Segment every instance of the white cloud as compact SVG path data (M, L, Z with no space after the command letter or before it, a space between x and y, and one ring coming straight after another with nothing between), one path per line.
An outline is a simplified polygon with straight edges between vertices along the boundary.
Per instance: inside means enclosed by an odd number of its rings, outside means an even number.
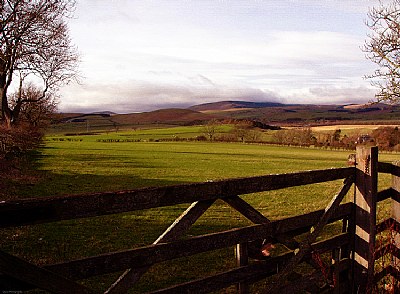
M71 33L81 52L83 61L81 71L86 78L83 85L63 88L64 99L61 108L71 108L77 106L97 108L113 107L109 100L125 106L119 109L137 111L154 109L163 105L190 105L223 99L272 99L304 101L344 101L344 96L360 100L364 94L370 100L371 92L359 90L368 88L368 83L360 77L372 71L373 66L365 58L359 47L363 44L365 27L362 20L369 6L362 0L349 1L339 0L315 1L311 0L285 1L237 1L233 2L217 1L126 1L87 0L78 3L77 19L71 21Z
M340 104L353 103L367 103L373 100L375 92L375 90L371 88L367 87L362 87L362 86L355 88L331 87L323 87L311 88L310 91L313 97L312 100L316 103L320 102L322 96L326 102L332 101L332 102Z
M165 84L158 83L154 84L132 80L128 83L121 83L74 85L69 86L69 90L64 93L64 98L60 106L63 112L74 111L80 108L95 111L106 110L123 113L154 110L154 109L170 107L178 107L185 108L197 104L227 100L264 101L280 101L281 97L274 92L251 88L231 87L224 85L218 85L214 84L210 81L197 86L186 84L179 85ZM80 93L80 98L78 103L74 98ZM199 76L198 78L204 81L207 78ZM93 104L93 97L97 101Z

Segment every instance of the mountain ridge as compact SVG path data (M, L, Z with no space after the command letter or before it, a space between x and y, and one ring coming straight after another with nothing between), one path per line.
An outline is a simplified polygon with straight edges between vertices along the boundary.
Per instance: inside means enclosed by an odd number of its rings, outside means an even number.
M130 126L134 127L138 126L181 125L202 125L213 119L222 121L237 120L245 120L278 126L293 125L297 126L312 125L323 125L335 123L343 123L348 124L362 122L375 123L385 121L399 121L400 115L400 106L396 105L389 105L380 103L364 105L360 104L327 105L307 104L286 104L275 102L262 102L240 101L227 100L210 103L197 104L187 108L167 108L146 112L126 114L116 114L109 111L99 111L94 113L84 114L75 113L71 114L62 113L58 114L55 123L74 123L88 125L88 121L93 125Z
M215 102L205 103L194 105L188 108L189 109L197 111L222 110L234 109L243 108L256 108L275 107L289 105L281 103L277 102L262 102L242 101L228 100L226 101L221 101Z

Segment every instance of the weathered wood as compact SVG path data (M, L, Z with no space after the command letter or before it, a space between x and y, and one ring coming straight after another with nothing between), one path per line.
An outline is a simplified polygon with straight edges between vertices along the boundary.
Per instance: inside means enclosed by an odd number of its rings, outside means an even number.
M247 266L249 264L248 249L248 244L246 241L245 243L241 243L236 245L235 249L236 265L239 267ZM249 293L249 286L247 282L244 281L237 284L237 293L241 294L245 294Z
M376 198L377 202L379 202L390 198L395 194L395 190L391 189L393 188L390 188L377 192Z
M397 177L400 177L400 166L398 162L394 162L393 164L392 162L391 174Z
M378 162L378 166L377 166L379 174L380 173L384 173L391 174L396 176L400 176L400 167L397 162L392 163Z
M341 202L351 187L353 183L353 177L350 177L345 180L342 188L338 194L333 197L331 201L326 208L323 214L318 222L310 231L310 232L304 241L301 242L298 250L294 257L290 261L286 267L272 280L268 289L268 293L278 293L281 284L285 281L288 276L301 261L305 255L309 253L311 250L310 244L313 243L320 234L325 226L328 222L331 217L339 207Z
M373 280L374 270L375 233L376 223L377 178L378 148L361 145L357 147L356 159L357 163L356 168L356 190L354 202L355 204L355 232L354 265L354 285L357 285L357 291L365 292Z
M166 242L178 239L179 238L186 233L197 220L212 206L216 199L201 201L197 201L191 204L189 208L184 211L167 229L167 230L154 241L153 244L157 244L161 242Z
M375 274L374 278L374 282L375 284L378 282L387 275L391 275L393 277L398 281L400 281L400 271L396 268L398 267L392 267L394 266L390 265L386 267L379 272ZM392 293L398 293L396 291Z
M0 272L16 279L35 286L41 289L50 291L54 293L63 293L67 294L72 293L93 293L92 291L81 285L67 279L46 269L37 266L2 251L0 251Z
M328 238L324 240L313 243L312 248L314 250L320 253L326 252L334 248L338 248L343 246L349 243L350 241L350 237L348 233L342 233L335 236Z
M391 217L392 221L391 226L387 229L391 229L396 230L397 234L393 234L393 244L391 244L393 248L391 252L393 256L391 260L391 266L395 269L399 267L400 263L400 237L399 233L400 213L400 172L397 174L393 172L392 175L392 185L393 193L391 203L392 209L392 213ZM394 170L400 170L400 161L397 161L392 164Z
M297 230L302 227L309 227L315 224L318 219L323 215L324 210L319 210L311 213L279 220L263 225L258 225L195 237L186 240L182 240L169 243L151 245L135 249L104 254L97 256L80 259L59 264L44 266L44 268L63 276L73 280L77 280L99 275L121 271L130 268L139 268L149 266L156 263L212 250L233 246L238 243L242 243L251 240L257 239L266 235L279 235L288 233ZM348 235L342 234L332 239L328 239L322 243L318 242L314 244L314 250L324 251L348 243ZM338 210L332 217L330 221L333 222L350 215L352 203L341 204ZM328 248L324 248L322 244L329 244ZM0 277L0 280L5 277Z
M340 287L338 286L341 282L340 275L340 269L339 265L340 261L340 249L338 248L334 248L332 253L332 257L333 277L333 283L334 291L333 289L334 294L340 294Z
M388 219L387 219L376 225L376 234L382 233L384 231L389 228L393 221L394 220L390 218Z
M389 218L376 225L376 234L378 234L386 230L392 230L397 233L400 234L400 223L394 219L393 218Z
M173 294L178 293L206 293L219 290L239 282L247 281L254 282L273 275L280 271L293 256L293 251L289 251L281 254L278 256L272 257L266 261L261 261L245 266L211 276L188 282L152 292L157 294L164 293L169 293ZM330 239L311 244L311 247L315 250L322 253L332 250L331 244L342 245L348 243L348 236L344 238L344 234ZM349 264L348 260L340 263L340 268L342 270L348 269Z
M340 259L350 258L350 244L352 244L352 243L349 239L349 245L341 246L340 255ZM350 217L347 217L342 220L342 233L348 233L349 235L349 229L351 225Z
M215 201L213 198L212 200L198 201L191 204L189 208L184 211L171 225L157 240L153 242L153 246L161 242L166 242L175 240L181 237L207 210ZM128 291L140 278L150 267L142 267L137 269L129 269L124 272L110 287L105 293L124 293Z
M254 223L262 224L263 223L268 223L271 221L263 215L257 210L245 201L238 196L226 198L222 199L232 207L238 211L247 218ZM299 244L297 241L290 237L286 235L277 235L276 238L280 243L284 245L289 249L293 249L298 248ZM311 266L317 267L316 266L313 260L310 260ZM308 231L308 226L307 228L304 232ZM299 233L301 232L296 232Z
M349 289L342 283L338 280L335 284L335 288L332 289L330 284L327 284L326 278L323 276L322 272L317 270L298 279L289 282L285 285L281 285L278 293L286 293L290 294L307 292L305 293L349 293ZM337 267L337 274L345 270L348 270L350 266L350 263L348 259L344 260L338 261ZM318 287L318 284L325 284L324 286Z
M45 266L43 270L54 271L55 275L66 277L74 280L129 269L112 286L106 293L117 293L124 292L130 288L152 264L211 250L232 246L238 243L245 244L249 241L272 236L282 243L288 243L285 234L299 232L314 225L318 218L325 215L326 211L319 211L265 224L270 221L239 197L231 195L239 195L323 182L345 178L352 175L355 169L347 168L302 172L286 174L225 180L215 182L201 183L155 188L147 188L128 191L69 196L65 197L56 197L0 202L0 227L5 227L41 223L61 220L104 215L184 203L196 202L150 246L120 252L116 252L55 265ZM189 227L220 197L248 218L259 225L191 238L180 241L174 241L186 232ZM351 204L341 205L342 210L326 218L334 221L350 215ZM246 264L243 251L239 260L240 269L250 267ZM236 279L234 283L241 281L245 282L255 277L250 275L242 279ZM334 242L348 242L348 237L341 236ZM261 275L265 276L271 274L264 271ZM26 279L22 279L25 283L30 283ZM80 293L78 289L75 293Z
M267 218L252 206L244 200L238 196L232 196L230 197L223 198L224 201L233 208L255 224L269 223L271 221Z
M224 201L248 219L254 223L257 224L269 223L271 221L263 215L257 210L244 200L238 196L233 196L231 197L223 198ZM298 242L293 239L286 236L277 236L278 241L290 249L297 248Z
M396 245L396 244L389 243L375 251L375 257L374 255L375 260L379 260L378 259L383 257L386 255L390 255L390 257L399 259L400 257L400 250ZM395 264L397 266L400 264L392 263Z
M152 264L177 258L184 257L203 252L229 247L248 240L253 240L265 235L273 234L277 230L275 222L267 225L258 225L216 233L193 237L188 239L166 243L162 243L124 251L100 255L101 256L91 257L66 263L71 272L65 274L69 275L75 272L75 274L90 274L90 276L119 271L128 268L138 268L152 265Z
M393 165L391 163L379 162L378 161L377 170L379 173L383 173L392 174L394 171Z
M296 186L312 184L346 178L354 172L354 167L307 171L302 172L254 177L233 179L210 182L151 188L146 188L129 191L114 192L67 196L39 198L20 200L4 201L0 203L0 227L5 227L41 223L62 220L98 216L172 205L222 198L231 196L279 189Z
M277 268L281 267L293 254L292 252L286 253L276 258L269 259L267 263L264 261L234 269L207 277L195 280L155 291L150 293L157 294L194 293L207 293L219 290L225 288L238 282L246 281L250 280L254 282L270 276L276 274Z

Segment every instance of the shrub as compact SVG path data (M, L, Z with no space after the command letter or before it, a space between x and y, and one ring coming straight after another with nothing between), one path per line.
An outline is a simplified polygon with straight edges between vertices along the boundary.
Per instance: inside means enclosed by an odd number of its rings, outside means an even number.
M11 159L24 156L27 152L33 149L38 147L42 139L42 135L38 129L29 127L23 126L14 127L10 129L0 126L0 159Z
M197 141L207 141L207 137L203 135L198 135L200 136L196 136L195 139Z

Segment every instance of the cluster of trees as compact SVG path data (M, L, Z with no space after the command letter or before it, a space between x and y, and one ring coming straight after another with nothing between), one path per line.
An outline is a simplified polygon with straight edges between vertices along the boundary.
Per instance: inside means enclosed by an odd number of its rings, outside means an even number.
M371 136L374 140L376 145L378 146L380 150L395 151L400 151L400 132L398 128L399 127L380 127L372 132Z
M314 133L310 127L306 127L304 128L294 128L280 131L274 134L274 142L278 144L296 146L302 146L306 147L313 146L318 147L333 148L354 149L359 140L360 134L346 135L342 135L340 128L331 132L318 133Z
M322 148L341 149L354 150L357 144L366 143L373 143L377 145L380 150L391 151L400 151L400 131L398 127L390 127L388 126L376 128L371 134L364 134L357 132L350 134L345 134L339 129L329 132L313 132L311 127L294 128L277 130L273 135L271 141L266 141L262 139L262 131L254 126L253 122L245 120L239 120L231 121L232 130L228 132L222 132L223 125L226 126L226 121L212 120L203 127L203 136L198 136L193 140L202 141L235 142L247 142L268 143L291 146L297 146L308 147L313 146Z
M285 145L300 146L306 146L315 145L317 140L312 131L310 127L305 127L303 128L295 128L282 130L275 133L273 137L274 141L272 142L279 144Z
M209 141L232 142L257 142L261 140L261 134L262 134L259 130L254 128L255 122L247 120L239 120L221 121L213 119L208 122L203 128L204 139ZM222 133L221 130L222 125L226 125L228 124L232 125L233 127L231 131Z
M340 129L335 130L331 132L319 133L313 133L310 127L304 128L295 128L283 130L276 132L273 137L274 139L274 143L283 145L308 147L310 146L354 150L357 144L366 143L373 143L377 145L380 150L391 151L400 151L400 132L398 127L380 127L376 129L370 134L362 134L356 133L349 135L343 135Z
M18 149L24 150L30 145L33 149L40 140L40 130L51 114L56 110L57 102L57 94L59 87L77 78L77 68L79 57L76 48L72 45L66 20L71 17L75 7L75 1L71 0L9 0L0 2L0 104L1 113L0 122L0 158L12 150ZM26 142L20 145L22 138L26 138ZM21 145L26 146L21 149Z

